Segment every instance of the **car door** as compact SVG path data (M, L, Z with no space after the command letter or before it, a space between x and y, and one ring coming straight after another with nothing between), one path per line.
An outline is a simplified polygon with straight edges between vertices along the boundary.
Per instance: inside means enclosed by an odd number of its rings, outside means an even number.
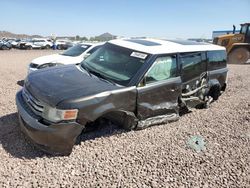
M205 52L187 52L189 53L184 53L180 54L180 62L182 71L182 75L183 89L187 87L191 89L193 89L203 76L205 76L207 71L207 67L206 56Z
M40 41L39 40L35 40L33 41L32 42L32 46L33 48L37 48L41 46L40 43Z
M247 31L245 35L245 41L246 43L250 43L250 26L249 24Z
M178 72L177 59L176 55L169 55L167 56L158 57L149 69L145 75L142 81L137 88L137 116L139 120L144 120L151 117L163 115L167 115L178 114L178 98L181 94L181 78Z

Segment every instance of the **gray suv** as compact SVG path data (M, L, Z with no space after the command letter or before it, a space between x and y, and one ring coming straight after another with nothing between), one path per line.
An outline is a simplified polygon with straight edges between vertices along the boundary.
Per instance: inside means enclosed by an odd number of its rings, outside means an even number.
M92 54L79 65L72 65L39 70L29 74L25 81L24 87L16 94L16 102L19 115L20 125L23 131L40 148L47 152L66 155L70 154L77 139L86 126L101 118L107 118L129 130L145 128L149 126L178 120L181 109L208 105L212 100L217 100L221 93L226 87L227 68L225 48L215 45L189 41L145 39L124 39L120 40L113 40L107 43Z

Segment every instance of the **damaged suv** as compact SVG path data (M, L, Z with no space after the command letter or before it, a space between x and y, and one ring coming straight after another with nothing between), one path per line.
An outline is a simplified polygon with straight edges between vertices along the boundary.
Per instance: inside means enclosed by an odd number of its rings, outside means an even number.
M73 65L41 70L32 73L27 76L23 89L16 94L16 101L21 128L36 145L47 152L67 155L70 154L77 139L86 126L101 118L107 118L129 130L136 129L142 129L152 125L178 120L180 111L183 108L206 106L213 100L217 100L221 93L226 87L227 68L225 48L216 45L178 40L134 39L116 39L108 42L92 54L79 65Z

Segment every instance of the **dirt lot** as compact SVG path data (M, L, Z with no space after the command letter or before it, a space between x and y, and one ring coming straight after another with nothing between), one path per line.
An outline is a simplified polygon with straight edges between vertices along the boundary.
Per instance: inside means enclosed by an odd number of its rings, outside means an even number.
M250 187L250 65L235 65L229 66L230 72L228 82L228 88L221 98L208 109L196 110L181 117L178 122L152 127L145 130L126 132L113 125L107 125L97 131L83 135L81 144L74 147L73 153L68 157L54 157L46 155L36 149L25 140L19 129L15 104L15 93L21 88L17 83L25 78L28 64L33 58L43 55L54 53L53 51L43 51L39 50L25 51L12 50L10 51L0 51L0 82L1 87L0 94L0 187L49 187L158 187ZM203 138L205 143L200 152L191 148L189 142L191 138L197 138L197 136Z

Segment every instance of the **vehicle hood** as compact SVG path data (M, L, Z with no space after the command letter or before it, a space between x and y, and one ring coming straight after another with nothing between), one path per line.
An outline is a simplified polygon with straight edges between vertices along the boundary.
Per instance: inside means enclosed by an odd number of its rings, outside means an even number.
M55 67L48 69L44 69L33 72L29 74L25 81L25 87L33 96L39 100L53 107L54 107L59 103L66 100L72 100L97 94L101 92L114 90L115 89L121 88L121 87L102 80L95 76L90 76L85 70L81 70L80 66L71 65L69 66Z
M33 60L32 59L32 63L39 65L45 64L48 63L53 63L70 64L75 64L80 63L83 59L79 56L76 57L66 56L58 54L52 54L54 55L49 55L40 57Z

